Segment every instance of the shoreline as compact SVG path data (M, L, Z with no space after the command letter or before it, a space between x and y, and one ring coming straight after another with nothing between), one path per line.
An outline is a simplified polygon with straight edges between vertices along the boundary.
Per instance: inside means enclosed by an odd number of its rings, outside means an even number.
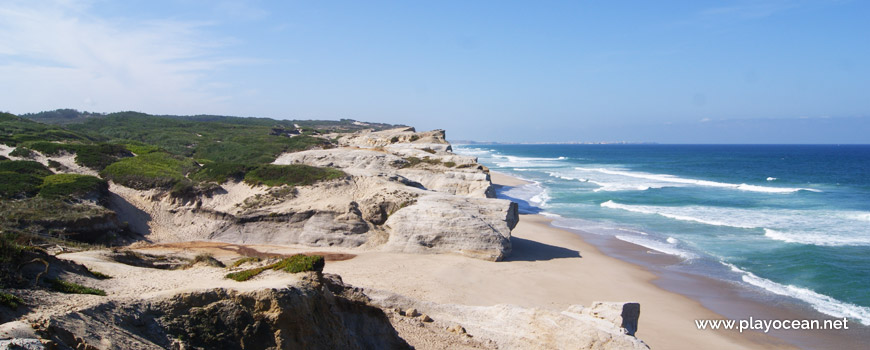
M819 312L809 306L790 301L785 301L780 298L771 304L769 300L759 300L759 293L746 286L710 277L672 270L667 267L683 262L680 258L651 250L645 247L611 237L551 225L552 219L539 215L522 215L524 219L528 216L539 216L546 220L546 226L575 235L599 253L621 262L630 264L654 275L646 282L664 291L682 296L697 304L701 308L717 316L711 318L741 320L745 319L816 320L834 319ZM713 333L721 333L738 343L749 342L757 346L813 348L830 347L843 349L860 348L870 342L870 328L850 321L850 330L814 330L772 331L766 334L758 331L732 332L706 330L702 331L695 328L694 321L698 317L688 316L684 318L692 325L688 332ZM519 186L530 182L503 173L492 172L493 184L499 186ZM639 331L637 336L644 339ZM644 324L643 315L640 324Z
M366 289L388 291L426 302L480 306L508 304L562 311L570 305L588 306L596 301L640 302L641 311L637 337L656 349L791 349L795 347L777 338L756 332L697 330L693 319L723 319L696 300L664 289L652 283L659 277L643 267L608 256L573 232L550 226L550 219L540 215L522 215L519 223L512 233L513 252L505 261L493 262L448 254L410 254L379 251L361 251L354 259L326 264L324 272L340 274L346 283ZM499 175L493 181L499 185L509 185L509 181Z

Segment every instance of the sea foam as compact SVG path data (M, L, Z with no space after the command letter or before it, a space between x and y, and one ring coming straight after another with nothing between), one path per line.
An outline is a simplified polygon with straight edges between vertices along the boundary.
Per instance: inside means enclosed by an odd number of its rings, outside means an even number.
M741 279L748 284L758 287L775 294L795 298L808 303L815 309L820 312L835 317L845 317L858 320L862 325L870 325L870 308L847 303L802 287L781 284L758 276L750 272L741 269L729 263L723 263L733 271L741 274Z
M823 246L857 246L870 245L870 234L867 230L867 222L862 218L869 213L829 210L806 210L759 208L742 208L703 206L660 206L628 205L609 200L599 205L604 208L617 209L641 214L656 215L676 220L715 226L723 226L764 231L764 237L784 242Z
M650 180L659 183L663 183L698 186L722 188L756 192L771 193L791 193L801 191L821 192L820 190L808 188L798 188L776 187L753 185L743 183L739 184L727 183L696 179L684 178L666 174L656 174L632 171L601 168L575 167L576 170L591 172L596 172L609 175L614 175L631 178Z
M616 235L615 238L627 242L647 248L662 253L680 257L684 259L689 260L697 258L697 255L685 250L680 249L674 244L669 242L667 243L644 237L638 236L634 236Z

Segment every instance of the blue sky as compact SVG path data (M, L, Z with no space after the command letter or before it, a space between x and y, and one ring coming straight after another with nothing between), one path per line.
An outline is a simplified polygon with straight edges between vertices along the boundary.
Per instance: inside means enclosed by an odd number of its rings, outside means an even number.
M816 0L700 1L219 1L192 0L168 1L10 1L0 5L0 78L5 88L0 97L0 109L18 113L65 108L104 112L134 110L158 114L213 114L310 119L352 119L409 124L421 129L447 128L449 138L508 141L597 141L833 143L870 143L870 3L863 1Z

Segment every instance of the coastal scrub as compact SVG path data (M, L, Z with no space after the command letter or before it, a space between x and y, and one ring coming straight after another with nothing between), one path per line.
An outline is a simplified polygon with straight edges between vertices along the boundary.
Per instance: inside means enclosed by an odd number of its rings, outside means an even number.
M338 169L315 167L301 164L279 165L266 164L256 168L246 174L244 179L246 183L253 185L279 186L283 185L298 186L310 185L322 181L337 179L346 176L344 172Z
M296 273L308 271L322 271L324 264L324 260L323 256L315 255L309 256L298 254L281 260L275 263L255 268L227 274L226 278L232 279L238 281L245 281L250 279L269 269L291 273Z

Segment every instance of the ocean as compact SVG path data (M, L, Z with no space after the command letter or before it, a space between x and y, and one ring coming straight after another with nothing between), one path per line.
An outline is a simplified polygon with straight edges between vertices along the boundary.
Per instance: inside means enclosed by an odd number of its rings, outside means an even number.
M455 153L478 157L479 161L493 170L528 180L531 184L502 190L498 196L517 201L523 213L538 213L555 218L553 225L608 236L645 247L654 253L677 256L683 262L667 268L740 284L764 297L786 299L808 305L820 312L838 318L845 317L870 326L870 145L454 145Z

